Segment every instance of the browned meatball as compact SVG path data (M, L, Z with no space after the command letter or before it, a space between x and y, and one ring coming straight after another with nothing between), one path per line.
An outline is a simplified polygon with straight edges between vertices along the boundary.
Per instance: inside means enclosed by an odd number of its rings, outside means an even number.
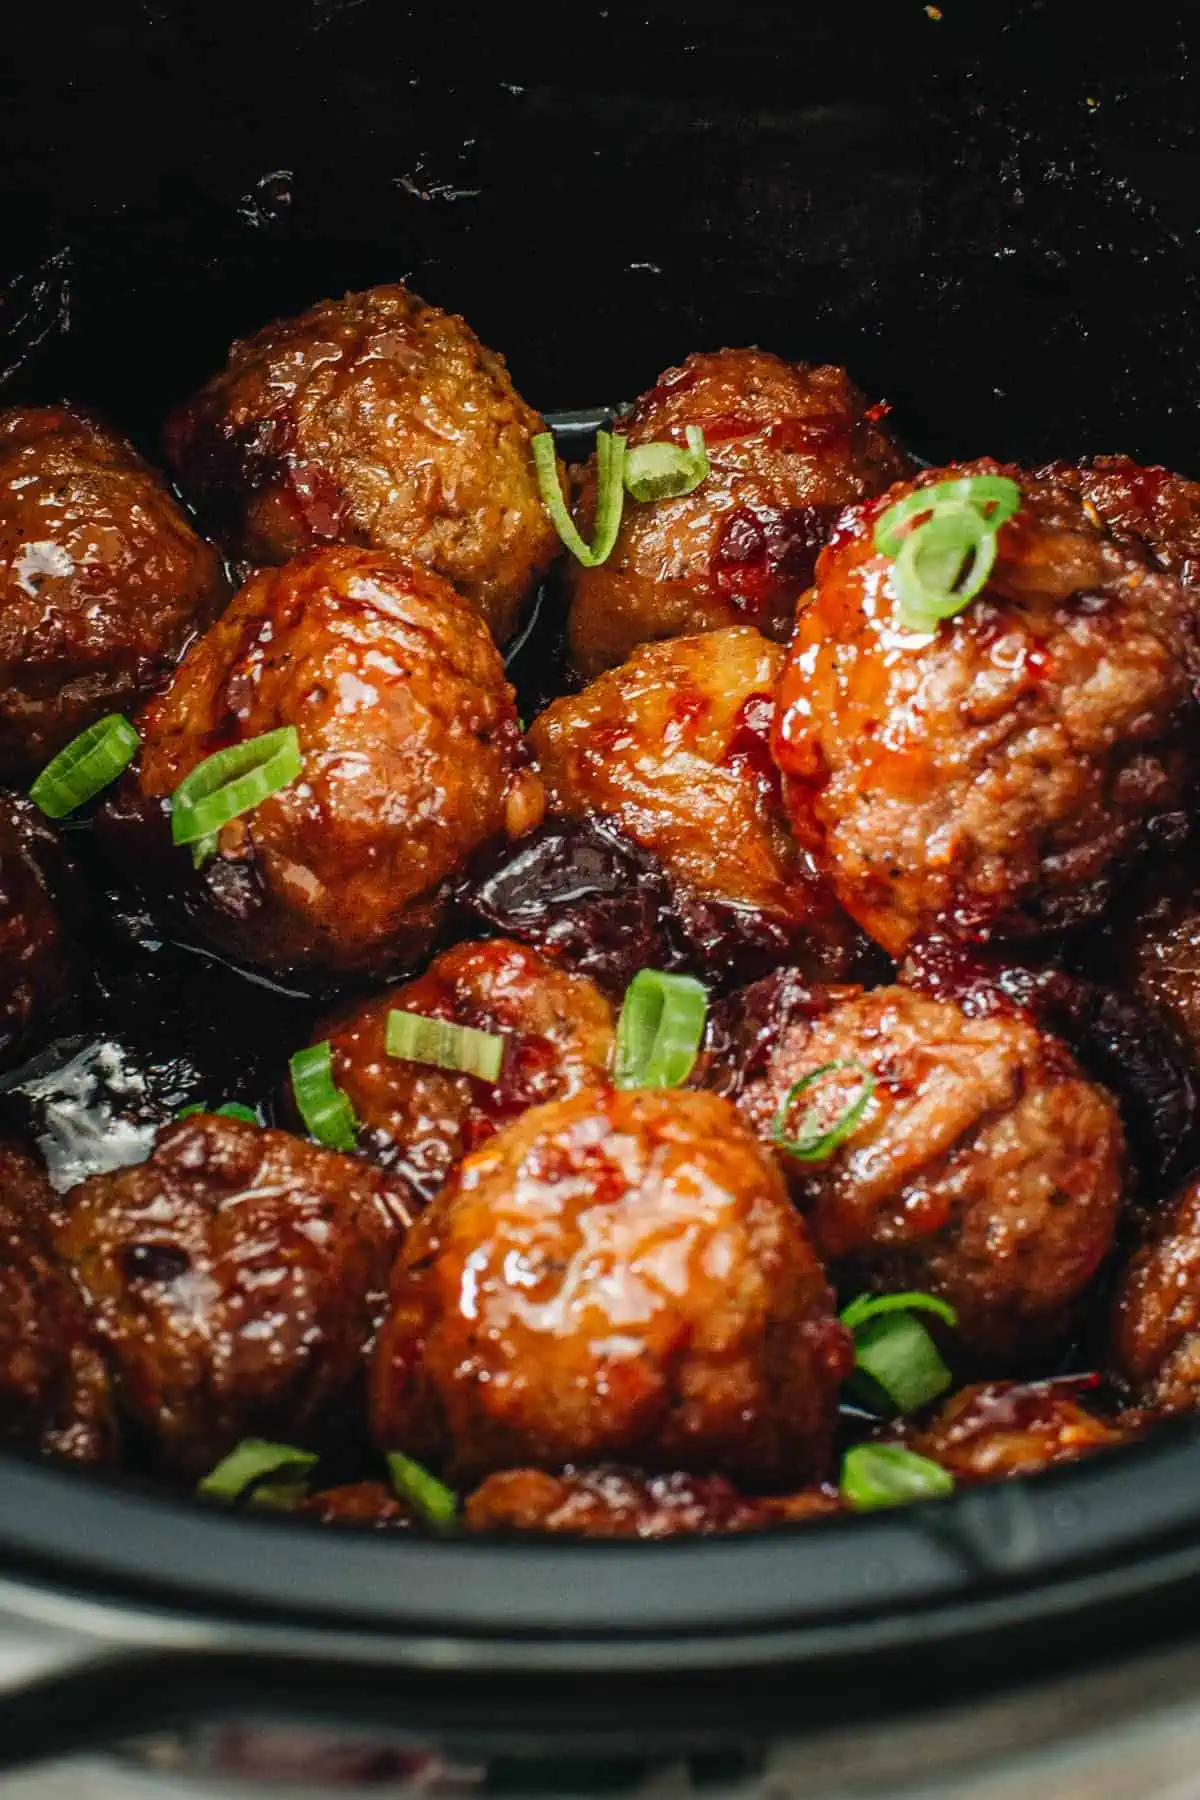
M318 304L296 318L277 321L233 346L226 368L168 421L165 437L167 456L186 493L211 516L237 555L255 563L279 563L313 546L337 540L384 549L428 567L454 584L502 639L512 634L522 599L556 554L558 540L540 501L530 445L545 423L516 393L502 358L484 347L462 319L425 303L399 285L385 285Z
M525 1531L598 1538L652 1540L689 1535L706 1536L749 1531L838 1513L843 1507L836 1489L816 1485L789 1496L751 1496L741 1493L720 1475L696 1476L680 1472L653 1475L611 1466L569 1470L556 1475L535 1469L510 1470L490 1475L465 1503L466 1528L479 1532Z
M1147 549L1155 562L1190 586L1200 585L1200 484L1157 465L1142 466L1123 456L1098 456L1079 466L1056 462L1037 472L1067 486L1098 514L1116 537L1134 541Z
M108 1375L79 1291L50 1250L48 1239L55 1213L55 1196L34 1157L11 1145L0 1145L0 1441L83 1462L111 1461L118 1447L115 1413Z
M1097 977L1129 990L1167 1016L1200 1057L1200 853L1194 848L1160 865L1154 865L1126 892L1093 948L1092 961Z
M923 931L1022 937L1091 916L1103 907L1115 876L1148 842L1180 832L1193 784L1186 734L1195 730L1195 627L1193 602L1175 578L1154 568L1143 551L1100 530L1066 489L1003 467L1023 487L1023 504L997 534L998 553L987 587L958 616L925 633L902 628L889 562L872 544L882 500L848 514L820 563L813 601L801 611L781 687L773 742L794 829L831 880L844 907L896 957ZM923 474L917 485L999 469L987 461Z
M994 1382L966 1387L947 1400L932 1421L917 1430L902 1433L909 1448L949 1469L960 1482L999 1480L1029 1474L1130 1440L1130 1432L1090 1411L1078 1397L1088 1378L1026 1383Z
M749 626L641 646L624 665L597 678L582 693L557 700L534 722L529 734L552 814L581 817L596 813L615 819L629 836L659 857L671 878L697 906L717 913L711 929L729 936L736 924L762 938L777 954L806 958L828 973L841 967L855 933L790 837L768 744L783 651Z
M385 1530L410 1530L415 1523L413 1512L407 1503L397 1498L383 1482L361 1481L320 1491L302 1500L295 1509L298 1515L326 1525L348 1525Z
M848 1335L832 1314L832 1294L778 1175L724 1099L698 1092L587 1092L533 1109L469 1158L414 1228L393 1274L391 1312L377 1347L372 1376L372 1422L376 1442L443 1466L463 1482L520 1463L555 1469L572 1460L626 1459L651 1468L692 1467L775 1484L821 1476L829 1453L839 1385L852 1359Z
M1200 1179L1192 1179L1161 1214L1150 1237L1124 1270L1114 1296L1111 1343L1113 1367L1137 1404L1153 1412L1176 1413L1200 1410Z
M0 411L0 777L28 778L84 728L109 711L127 711L154 690L171 670L189 640L215 617L229 595L219 557L197 534L161 479L124 440L62 406Z
M57 838L31 803L14 795L0 794L0 1064L18 1060L29 1048L37 1033L50 1021L70 987L72 969L71 930L58 899L67 867Z
M1072 1307L1110 1251L1125 1182L1124 1144L1116 1108L1105 1091L1084 1079L1065 1046L1012 1011L970 1018L957 1005L895 986L849 995L793 1019L770 1052L764 1073L745 1084L738 1105L766 1142L793 1084L830 1064L843 1065L798 1099L783 1119L794 1134L808 1105L816 1106L822 1124L833 1124L862 1092L866 1073L876 1084L857 1128L825 1161L803 1162L779 1153L819 1251L850 1288L923 1289L944 1297L958 1310L958 1342L972 1350L1005 1355L1035 1351L1062 1333Z
M640 642L738 624L754 624L770 637L787 640L797 599L811 582L815 559L841 506L873 495L913 470L910 460L879 423L885 407L870 407L840 367L792 364L758 348L693 355L671 370L615 426L632 446L656 440L684 444L688 425L703 429L711 473L689 496L645 505L627 499L617 544L607 562L590 570L571 560L570 650L575 666L587 676L621 663ZM595 458L584 472L577 512L588 536L595 506Z
M476 847L506 830L515 834L541 816L541 783L521 763L524 755L513 695L487 628L445 582L382 553L334 547L253 577L211 631L188 653L169 689L141 715L142 753L109 809L133 863L146 857L146 833L165 856L180 899L215 946L267 966L384 975L408 968L426 951L440 923L450 882ZM301 778L223 828L215 855L194 875L188 850L170 850L163 801L211 751L288 724L296 728L304 764Z
M315 1444L344 1430L359 1397L364 1354L382 1307L389 1267L402 1231L402 1214L381 1170L290 1136L225 1117L198 1114L163 1131L148 1162L91 1178L69 1194L54 1245L85 1293L125 1410L150 1438L164 1464L186 1475L201 1475L247 1435Z
M615 1022L611 1004L587 977L570 973L537 951L503 938L460 945L443 953L417 981L389 990L317 1028L315 1036L331 1040L334 1080L348 1096L365 1131L360 1142L425 1200L436 1194L459 1160L531 1105L570 1094L603 1080L611 1059ZM500 1078L494 1083L389 1055L386 1048L388 1014L393 1008L504 1035L505 1046Z

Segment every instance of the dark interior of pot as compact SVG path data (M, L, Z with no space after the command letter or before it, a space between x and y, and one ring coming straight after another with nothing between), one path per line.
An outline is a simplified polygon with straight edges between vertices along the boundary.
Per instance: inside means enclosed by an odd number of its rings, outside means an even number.
M1 354L4 404L70 399L96 411L156 461L163 417L221 365L231 341L330 294L401 280L504 352L519 391L544 414L595 422L693 351L757 343L790 358L844 365L921 460L987 456L1028 465L1113 451L1199 477L1194 424L1200 393L1197 156L1188 92L1195 17L1185 4L1146 9L1134 35L1104 26L1094 8L1040 1L988 11L959 0L865 8L735 4L489 8L447 0L435 11L353 0L243 6L141 0L72 18L28 8L7 25L0 112L6 206ZM504 1640L512 1668L535 1667L547 1641L585 1643L618 1670L635 1640L672 1647L638 1656L678 1669L684 1640L706 1641L709 1665L826 1654L837 1621L839 1678L851 1656L902 1657L922 1632L944 1644L1004 1637L1028 1653L1047 1616L1111 1602L1115 1633L1127 1630L1144 1582L1143 1625L1190 1589L1195 1449L1189 1426L1019 1490L965 1495L933 1527L898 1519L838 1522L751 1543L630 1549L302 1541L268 1521L195 1516L115 1482L95 1486L14 1462L0 1505L0 1543L13 1568L102 1597L133 1593L169 1606L382 1633ZM91 925L100 973L83 1013L0 1096L5 1126L36 1133L62 1181L106 1165L105 1140L144 1140L191 1101L269 1097L320 1008L307 983L247 977L190 946L164 944L128 895L114 888ZM544 618L509 666L523 698L536 704L556 666ZM1186 1138L1195 1111L1158 1116L1152 1074L1141 1087L1145 1130ZM1129 1060L1119 1024L1106 1015L1089 1022L1096 1056ZM404 1558L402 1597L386 1558Z

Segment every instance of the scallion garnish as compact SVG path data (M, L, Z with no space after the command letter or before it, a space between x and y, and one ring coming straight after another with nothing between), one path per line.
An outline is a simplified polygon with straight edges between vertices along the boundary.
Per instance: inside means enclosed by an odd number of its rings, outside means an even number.
M893 578L902 623L912 630L927 631L961 611L985 586L997 556L997 530L1019 507L1022 495L1017 483L1005 476L974 476L951 479L912 491L882 514L874 527L874 548L893 559Z
M261 1122L258 1113L253 1109L241 1103L235 1102L224 1103L215 1107L210 1107L205 1103L197 1101L178 1110L175 1115L176 1122L201 1114L209 1113L214 1116L232 1118L257 1125Z
M241 1441L198 1485L197 1492L206 1497L228 1501L236 1501L267 1476L285 1474L293 1478L304 1475L317 1464L318 1455L291 1446L255 1439Z
M902 1291L893 1293L879 1294L864 1293L849 1304L840 1315L842 1324L853 1331L875 1318L890 1314L923 1311L930 1312L950 1327L957 1325L957 1314L955 1308L939 1297L923 1291Z
M668 442L652 442L629 447L625 457L624 480L626 490L636 502L645 503L684 496L694 491L709 474L709 464L703 432L699 427L689 425L686 429L687 449Z
M866 1443L848 1450L843 1461L840 1486L843 1497L854 1510L871 1510L907 1504L913 1501L947 1495L953 1492L955 1484L953 1475L942 1466L898 1445Z
M841 1320L855 1335L856 1366L848 1384L855 1397L873 1411L886 1415L913 1413L950 1388L952 1376L927 1329L913 1315L917 1310L930 1312L952 1327L958 1322L955 1309L936 1296L918 1291L883 1295L863 1294L842 1311Z
M351 1151L356 1147L358 1123L349 1099L335 1083L332 1072L332 1050L328 1039L296 1052L290 1059L289 1069L296 1106L310 1135L324 1146L341 1151Z
M498 1081L504 1059L505 1041L503 1036L441 1019L394 1009L388 1013L385 1044L389 1056L433 1065L448 1071L470 1075L493 1084Z
M587 544L574 523L563 496L559 480L554 440L551 433L540 433L532 439L532 448L541 499L563 544L583 566L591 568L603 564L612 552L619 530L624 498L624 471L626 440L623 436L600 430L596 437L597 491L592 545Z
M121 714L111 714L99 720L77 736L44 767L29 789L30 797L46 816L53 819L63 818L103 791L128 765L137 753L140 740L135 728Z
M640 970L626 990L617 1026L614 1065L614 1086L621 1088L676 1088L686 1080L696 1061L704 1035L707 1001L705 986L693 978L651 970Z
M876 1087L875 1078L857 1062L843 1060L822 1064L790 1086L772 1122L771 1135L777 1147L796 1160L804 1162L825 1161L853 1133L861 1121ZM860 1085L838 1115L830 1120L826 1109L811 1101L793 1131L789 1131L789 1119L797 1099L828 1077L850 1070L860 1077Z
M171 799L172 841L178 845L193 845L193 860L199 867L216 849L217 833L231 820L254 809L269 796L291 784L302 773L302 760L296 728L289 725L217 751L194 768L177 787Z
M399 1499L406 1501L435 1529L445 1529L454 1523L458 1510L458 1498L454 1491L434 1476L418 1462L400 1453L388 1453L386 1459L393 1491Z

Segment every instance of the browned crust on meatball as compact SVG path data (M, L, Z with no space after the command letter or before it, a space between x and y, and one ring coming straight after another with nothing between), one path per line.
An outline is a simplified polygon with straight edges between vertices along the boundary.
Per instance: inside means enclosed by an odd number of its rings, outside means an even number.
M253 563L279 563L318 544L341 541L387 550L449 579L502 639L512 634L522 600L553 559L559 542L540 501L530 443L546 424L517 394L502 357L484 347L462 318L445 313L396 283L322 301L297 317L275 321L232 347L226 368L172 415L165 430L166 454L184 489L213 519L237 555Z
M427 1201L437 1192L460 1159L533 1104L563 1097L604 1080L611 1060L615 1023L612 1004L586 976L574 974L534 949L504 938L459 945L441 954L417 981L388 990L317 1026L314 1037L331 1043L334 1079L351 1102L364 1131L359 1142ZM495 1083L387 1054L388 1016L393 1009L454 1022L504 1037L504 1058Z
M810 954L823 964L836 951L848 955L852 928L791 838L768 742L783 652L755 629L745 626L641 646L621 667L600 676L579 694L561 698L546 709L530 728L529 741L546 787L550 813L576 817L599 814L616 820L627 835L659 857L673 881L690 894L760 920L779 934L779 953Z
M480 844L538 821L541 785L526 767L514 699L493 641L477 615L444 581L384 553L335 547L260 573L247 583L218 624L189 652L167 692L141 715L142 754L109 809L134 865L146 863L148 836L183 903L214 946L271 968L310 967L335 973L388 975L409 969L427 950L441 922L450 882ZM170 850L163 802L194 767L216 749L286 725L295 726L304 763L301 777L225 827L215 856L194 876L188 850Z
M810 584L816 555L842 505L871 496L912 471L911 461L878 422L886 407L870 407L841 368L788 362L752 347L689 356L680 367L669 369L615 426L633 446L655 440L685 444L688 425L704 430L711 472L694 492L678 499L642 505L627 500L615 548L606 562L593 570L570 561L571 601L569 632L572 661L588 676L622 662L640 642L741 624L753 624L773 639L787 639L797 598ZM588 535L595 508L595 457L581 473L576 513Z
M30 1049L37 1035L49 1024L71 987L74 968L70 924L59 903L59 894L69 870L60 842L31 803L14 795L0 794L0 1065L18 1060Z
M0 1145L0 1442L88 1464L114 1460L118 1445L116 1414L108 1374L80 1293L51 1250L48 1242L58 1203L41 1166L32 1155L15 1145Z
M365 1527L380 1530L411 1530L416 1522L410 1506L398 1499L383 1482L365 1480L322 1490L305 1498L295 1509L297 1515L323 1525Z
M843 906L896 957L922 932L1025 937L1095 915L1105 904L1113 882L1146 845L1179 833L1193 800L1194 778L1186 739L1195 728L1195 615L1189 594L1134 546L1098 529L1073 494L1011 468L986 461L923 473L915 487L960 475L1003 473L1022 484L1023 506L997 533L998 553L986 590L957 616L927 634L902 629L888 559L873 549L873 525L884 504L910 491L907 485L848 515L821 559L812 600L801 609L780 691L773 743L794 830L832 882Z
M805 1162L779 1154L817 1247L848 1288L921 1289L940 1295L958 1310L957 1342L974 1351L1010 1356L1031 1354L1062 1335L1076 1303L1111 1250L1126 1177L1124 1142L1116 1107L1105 1091L1084 1079L1066 1047L1013 1012L968 1018L957 1005L893 986L842 999L827 1011L797 1017L782 1032L761 1077L745 1086L737 1103L766 1143L791 1085L829 1063L850 1064L813 1091L823 1117L833 1121L861 1093L864 1070L877 1083L859 1125L826 1162Z
M749 1496L718 1475L699 1476L678 1471L656 1474L610 1466L566 1470L558 1475L535 1469L506 1470L489 1476L466 1501L463 1520L468 1530L479 1532L533 1532L593 1538L656 1540L680 1536L708 1536L744 1532L833 1515L843 1510L836 1488L814 1486L788 1496Z
M0 778L28 778L84 728L108 712L130 710L161 685L192 637L209 625L229 596L218 554L199 538L165 484L125 440L65 407L12 408L0 414Z
M1078 1381L1072 1379L1025 1383L991 1382L966 1387L950 1397L929 1424L902 1434L909 1448L949 1469L959 1482L985 1482L1027 1475L1131 1440L1132 1433L1089 1410L1078 1395L1089 1385L1086 1377Z
M1173 1414L1200 1410L1200 1180L1192 1179L1163 1212L1150 1238L1127 1264L1115 1289L1111 1320L1111 1352L1114 1371L1136 1403L1151 1413Z
M587 1092L533 1109L470 1158L415 1227L393 1274L391 1312L377 1348L372 1377L372 1425L376 1442L446 1467L460 1482L523 1463L555 1469L571 1461L627 1460L646 1468L699 1467L774 1486L821 1476L829 1453L839 1384L851 1360L848 1335L832 1316L832 1295L777 1173L724 1100L704 1093Z
M1152 868L1123 895L1093 947L1091 962L1099 979L1130 990L1161 1012L1178 1028L1196 1056L1200 1058L1200 855L1194 845L1182 855Z
M1077 492L1086 508L1093 507L1116 537L1132 541L1148 551L1156 563L1191 587L1200 586L1200 483L1175 474L1160 465L1140 465L1123 455L1093 457L1079 466L1057 461L1036 472Z
M401 1217L381 1170L290 1136L225 1117L200 1114L166 1129L146 1163L90 1178L70 1194L53 1243L84 1293L111 1368L122 1408L150 1438L163 1464L187 1476L201 1475L247 1435L320 1444L340 1437L360 1413L362 1361L383 1304L388 1269L402 1231Z

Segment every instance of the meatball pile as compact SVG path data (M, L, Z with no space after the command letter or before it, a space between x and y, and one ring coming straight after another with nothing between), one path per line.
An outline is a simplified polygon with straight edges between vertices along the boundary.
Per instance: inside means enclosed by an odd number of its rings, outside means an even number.
M165 454L182 499L123 437L67 406L0 413L0 1295L0 1444L329 1528L657 1540L799 1526L1113 1452L1200 1403L1200 927L1195 843L1200 483L1114 455L1024 470L986 458L922 469L844 371L743 348L687 357L612 425L626 443L564 470L536 440L546 426L463 320L387 284L264 326L166 423ZM84 1106L45 1101L84 1056L111 1070L105 1105L130 1104L139 1130L69 1186L53 1138ZM216 961L206 1024L171 1083L153 1082L127 1045L162 1041L180 993L192 1010ZM653 445L663 490L611 475ZM242 1028L281 1023L243 1081ZM504 651L540 588L539 625L506 665ZM120 1012L142 1003L157 1020L148 1040ZM948 562L947 530L976 547ZM140 957L113 982L104 958Z

